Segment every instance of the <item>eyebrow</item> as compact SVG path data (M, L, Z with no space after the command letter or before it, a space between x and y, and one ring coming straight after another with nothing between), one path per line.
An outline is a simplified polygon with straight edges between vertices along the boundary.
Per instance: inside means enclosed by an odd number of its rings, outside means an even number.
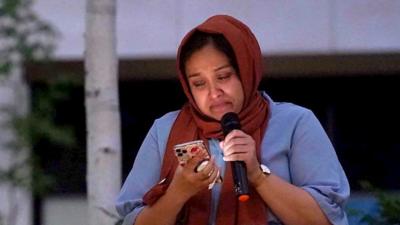
M218 66L215 70L214 68L214 71L218 71L229 67L233 67L229 64L225 64L227 65L223 65L219 67ZM194 77L198 76L201 74L199 73L194 73L187 76L188 79Z
M217 71L225 68L232 67L230 64L225 64L227 65L223 65L215 69L214 71Z

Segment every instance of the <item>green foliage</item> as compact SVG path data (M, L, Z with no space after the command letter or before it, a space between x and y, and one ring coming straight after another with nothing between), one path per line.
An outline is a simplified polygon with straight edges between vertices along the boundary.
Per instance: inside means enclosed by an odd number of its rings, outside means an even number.
M43 60L48 58L54 50L56 37L58 36L55 30L49 24L38 17L32 9L33 0L2 0L0 4L0 75L7 75L17 64L30 61Z
M361 185L365 190L369 191L377 198L379 206L379 215L363 215L363 216L360 222L363 222L367 224L374 225L400 225L400 193L391 193L385 192L375 187L367 181L362 181Z
M36 145L41 140L47 140L48 142L59 146L74 147L76 143L72 127L55 124L55 120L57 115L57 111L55 111L55 105L68 98L73 87L78 85L78 81L61 77L50 81L45 88L36 91L36 103L29 115L23 118L17 118L14 125L20 135L22 140L27 144L31 146Z
M66 125L62 126L57 124L55 120L57 113L54 106L58 103L68 98L73 86L78 85L76 81L63 78L59 78L48 83L45 88L37 91L35 105L32 109L31 113L23 117L19 117L14 113L10 113L13 117L11 126L14 128L17 138L12 140L7 144L8 149L15 151L22 151L35 145L44 139L53 146L59 146L65 148L72 148L76 147L76 138L74 133L72 127ZM45 174L40 165L40 159L32 152L30 157L23 159L11 166L12 167L5 171L0 170L0 181L6 181L15 186L30 188L37 194L43 194L47 192L54 182L53 178ZM27 174L25 171L31 171Z
M41 160L32 153L29 153L25 150L29 149L41 140L45 140L54 145L62 146L66 148L75 146L75 138L71 128L66 126L60 126L55 123L55 117L54 104L68 97L68 92L66 89L71 85L71 81L58 79L50 81L49 88L38 93L37 101L37 105L33 106L31 111L28 115L21 117L11 108L2 108L2 113L6 112L11 117L10 124L1 124L13 130L17 137L16 139L11 139L7 144L6 148L16 152L12 155L20 156L17 161L6 170L0 170L0 182L6 181L15 186L30 188L36 193L43 193L51 186L53 179L45 174L39 165ZM27 62L48 60L54 50L57 33L49 24L38 17L32 9L33 4L33 0L1 0L0 5L0 75L8 76L16 66L20 66Z
M39 142L44 140L52 146L59 146L63 148L73 148L77 144L72 128L65 125L60 126L56 121L56 117L55 104L67 98L71 90L71 85L76 85L75 81L62 79L51 79L45 89L41 89L36 95L35 104L28 115L20 116L13 107L7 108L3 105L0 109L1 116L7 117L1 125L1 129L5 128L13 132L15 137L10 138L4 147L1 151L8 151L13 159L13 163L4 169L2 165L0 169L0 183L4 182L15 187L22 187L32 190L35 195L40 195L45 194L54 183L54 179L43 171L40 160L31 149ZM37 16L32 8L33 4L33 0L0 0L0 82L3 82L16 69L22 67L25 63L49 60L53 52L58 34L51 25ZM4 223L4 218L0 212L0 225Z

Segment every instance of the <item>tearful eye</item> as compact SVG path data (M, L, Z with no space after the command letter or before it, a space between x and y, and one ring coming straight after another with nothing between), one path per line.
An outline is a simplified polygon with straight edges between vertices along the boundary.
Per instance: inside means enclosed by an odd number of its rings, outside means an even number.
M228 79L229 77L229 75L225 75L220 77L221 80Z
M218 79L220 80L224 80L229 79L232 75L234 73L230 72L229 72L222 74L218 75Z
M192 85L195 87L201 87L205 85L205 82L201 81L195 81L197 82L193 82Z

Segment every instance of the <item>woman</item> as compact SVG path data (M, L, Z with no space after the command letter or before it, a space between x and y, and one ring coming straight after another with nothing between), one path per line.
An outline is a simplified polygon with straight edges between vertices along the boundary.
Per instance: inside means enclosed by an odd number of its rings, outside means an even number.
M261 53L257 40L246 25L232 17L223 15L218 15L210 18L189 32L182 41L178 51L177 64L179 78L188 101L179 111L171 112L156 120L145 139L139 151L133 167L122 189L117 202L117 210L124 218L124 224L214 224L218 225L275 224L348 224L343 205L349 196L349 187L347 179L328 138L320 124L312 112L302 107L287 103L276 103L264 92L257 91L262 74ZM173 145L200 139L206 142L211 159L202 171L195 173L195 168L203 158L197 155L184 165L179 165L173 151ZM247 168L247 175L250 187L250 199L245 202L239 202L234 194L231 168L227 162L237 160L244 161ZM224 139L219 121L226 112L234 112L238 114L243 129L231 131ZM207 187L216 180L220 173L224 182L215 184L211 191Z

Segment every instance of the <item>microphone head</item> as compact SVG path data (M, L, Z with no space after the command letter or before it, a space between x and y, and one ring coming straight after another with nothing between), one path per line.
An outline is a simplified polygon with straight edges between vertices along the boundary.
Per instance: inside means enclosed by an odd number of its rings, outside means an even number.
M221 124L224 136L225 136L230 132L235 129L240 129L241 127L238 115L236 113L232 112L227 112L229 113L224 114L220 122Z

